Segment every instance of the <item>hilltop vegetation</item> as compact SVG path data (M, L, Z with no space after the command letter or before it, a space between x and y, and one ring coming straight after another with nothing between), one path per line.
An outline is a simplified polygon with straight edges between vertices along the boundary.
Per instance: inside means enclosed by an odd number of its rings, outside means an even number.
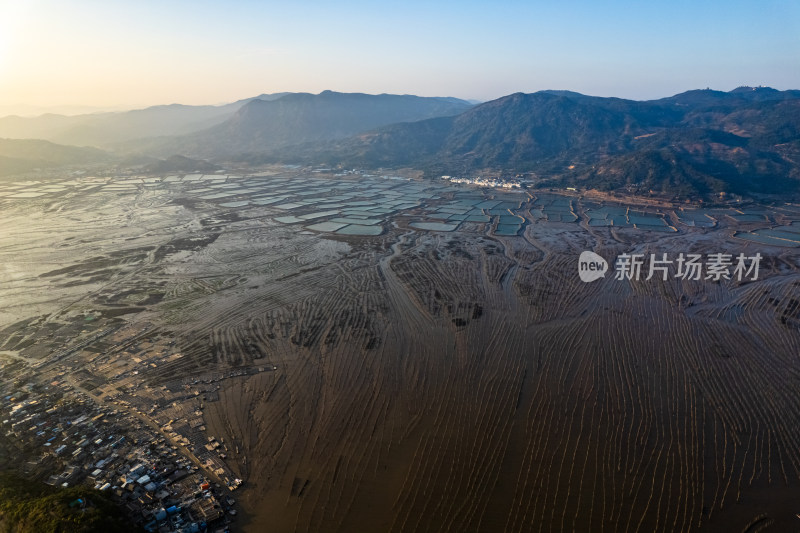
M73 487L65 489L58 489L36 482L24 479L14 474L0 473L0 530L4 533L108 533L136 531L134 527L124 519L115 505L105 494L83 487Z

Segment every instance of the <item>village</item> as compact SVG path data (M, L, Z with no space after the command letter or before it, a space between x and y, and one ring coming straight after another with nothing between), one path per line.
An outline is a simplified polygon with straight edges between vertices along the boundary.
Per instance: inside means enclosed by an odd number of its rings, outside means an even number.
M213 399L220 379L249 372L241 369L181 380L171 385L173 389L127 384L122 386L126 392L107 395L97 375L119 366L117 357L141 361L146 353L165 356L168 344L161 346L155 338L138 338L149 329L104 328L98 324L102 331L113 330L102 345L117 356L85 350L91 343L79 342L82 347L52 358L33 372L21 364L5 366L0 387L0 438L25 463L18 465L25 477L42 480L48 485L66 487L81 485L111 494L131 521L149 532L170 532L226 531L237 514L232 493L243 483L225 463L227 447L225 442L207 434L202 423L201 402ZM138 370L127 370L108 376L109 390L138 375ZM79 373L69 373L67 366L78 362L96 373L88 380ZM143 367L154 363L147 359ZM97 334L91 338L97 344Z
M483 178L485 177L476 177L472 178L444 175L440 178L453 183L473 185L483 187L502 188L506 189L521 188L521 183L518 181L505 180L495 177Z

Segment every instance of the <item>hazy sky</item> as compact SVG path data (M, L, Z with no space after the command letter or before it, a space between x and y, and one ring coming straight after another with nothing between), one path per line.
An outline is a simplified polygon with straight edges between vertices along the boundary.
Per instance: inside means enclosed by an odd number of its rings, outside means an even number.
M589 94L640 99L662 97L693 88L731 89L739 85L769 85L780 89L800 88L800 3L796 0L705 0L664 2L580 1L542 2L532 1L460 2L415 1L228 1L0 0L0 110L19 104L39 106L140 106L164 103L223 103L268 92L325 90L451 96L487 100L517 91L530 92L543 89L569 89Z

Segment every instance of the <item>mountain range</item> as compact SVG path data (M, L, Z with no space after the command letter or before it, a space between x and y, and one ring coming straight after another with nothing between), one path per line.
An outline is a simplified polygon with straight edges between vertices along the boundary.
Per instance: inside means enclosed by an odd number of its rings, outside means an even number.
M263 95L222 106L160 106L139 111L71 117L0 118L0 136L34 136L57 141L98 146L118 155L138 154L162 159L177 155L219 163L254 164L270 162L381 167L410 166L426 170L429 174L526 173L541 186L571 186L642 193L666 193L681 196L708 195L724 192L743 194L799 194L800 186L800 91L780 91L766 87L741 87L731 91L691 90L671 97L647 101L595 97L569 91L543 91L529 94L517 93L477 105L460 99L331 92ZM182 158L179 165L191 164Z
M645 102L594 97L563 91L544 91L531 94L516 93L472 108L457 116L391 125L338 141L309 144L265 153L255 161L316 161L327 165L410 166L427 169L431 175L485 172L496 173L530 173L541 186L574 186L606 190L622 189L643 194L653 192L691 196L727 192L741 194L798 194L800 184L800 91L778 91L768 88L740 88L730 92L706 90L690 91L668 98Z
M0 176L22 173L42 169L72 165L88 165L112 160L110 154L99 149L90 147L78 147L61 145L42 140L30 139L0 139Z
M48 113L37 117L24 117L12 115L0 118L0 138L22 138L46 140L56 143L80 146L93 146L101 148L111 148L118 143L135 139L167 135L182 135L209 128L230 118L243 106L255 100L264 101L275 100L290 93L276 93L261 95L218 106L205 105L195 106L176 104L154 106L139 110L95 113L68 116Z
M326 91L319 94L293 93L271 101L255 99L245 104L227 120L213 127L189 135L164 137L128 143L117 148L128 151L134 150L162 156L178 153L195 157L222 158L244 154L259 153L302 143L324 141L343 138L389 124L412 122L435 117L458 115L473 106L469 103L455 98L436 98L405 95L346 93Z

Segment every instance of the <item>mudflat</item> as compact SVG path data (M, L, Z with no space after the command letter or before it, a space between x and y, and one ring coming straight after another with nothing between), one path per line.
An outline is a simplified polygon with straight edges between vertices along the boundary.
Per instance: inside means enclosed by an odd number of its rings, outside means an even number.
M755 531L796 529L800 498L800 262L793 238L800 213L794 206L701 209L643 206L560 194L468 188L402 176L341 177L274 168L260 175L68 179L54 192L33 184L10 184L1 191L0 358L25 363L29 377L47 383L62 371L97 401L140 410L158 426L169 425L201 461L211 460L218 478L244 480L236 495L243 508L235 524L241 531ZM621 254L678 258L679 254L762 256L757 279L685 279L674 276L617 280L613 260ZM578 256L588 249L609 260L606 277L587 284L578 276ZM211 436L224 444L225 456L203 446Z

